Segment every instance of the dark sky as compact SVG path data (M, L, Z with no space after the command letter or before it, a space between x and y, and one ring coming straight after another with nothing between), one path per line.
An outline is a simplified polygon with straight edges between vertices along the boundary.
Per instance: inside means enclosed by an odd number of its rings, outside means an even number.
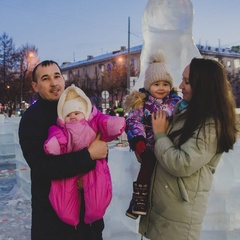
M97 56L102 54L120 49L120 46L128 46L128 17L130 17L130 46L136 46L143 43L142 34L142 18L145 7L148 1L144 0L77 0L63 1L43 0L39 1L25 0L20 1L12 0L0 0L1 17L0 26L0 34L5 32L11 37L17 48L27 43L35 45L38 49L41 60L48 59L52 59L56 61L60 64L65 61L75 61L86 59L87 55ZM218 46L220 42L221 46L240 45L240 33L239 28L240 16L239 12L240 6L240 0L192 0L195 13L193 25L193 36L196 43L207 44L213 46Z

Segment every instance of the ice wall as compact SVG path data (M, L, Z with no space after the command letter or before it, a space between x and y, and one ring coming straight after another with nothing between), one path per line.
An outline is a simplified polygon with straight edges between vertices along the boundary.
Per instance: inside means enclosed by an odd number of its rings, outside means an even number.
M240 209L239 205L240 197L240 158L239 160L240 152L240 140L235 144L234 150L224 154L217 168L216 172L214 176L214 181L210 193L207 212L204 220L203 229L203 235L207 239L216 240L240 239Z
M7 159L11 158L15 158L15 144L16 136L15 131L16 133L16 129L18 126L18 122L17 125L13 122L12 121L8 121L8 119L5 115L1 114L0 115L0 163L7 161Z
M182 76L182 72L186 65L188 65L193 57L202 57L194 43L192 35L193 15L193 8L191 0L148 0L143 16L142 23L143 45L140 59L141 61L141 66L140 75L134 89L138 89L143 86L145 72L148 65L150 55L157 50L162 50L165 54L166 62L172 74L174 82L174 86L179 86Z
M18 186L20 186L25 193L30 196L30 171L28 166L24 158L19 144L18 131L20 117L15 117L13 114L13 116L9 118L5 116L2 114L0 114L0 164L2 164L7 163L9 159L15 159L16 167L17 182Z

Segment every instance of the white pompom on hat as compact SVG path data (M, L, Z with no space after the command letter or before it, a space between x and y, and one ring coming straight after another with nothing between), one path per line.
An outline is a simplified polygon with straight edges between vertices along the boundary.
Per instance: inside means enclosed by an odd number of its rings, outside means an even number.
M75 98L68 100L64 103L63 110L63 119L65 119L65 118L69 113L78 111L83 113L86 119L87 111L87 105L86 101L82 98L80 97L76 97L78 98Z
M173 80L171 75L166 65L163 53L162 51L158 51L150 57L150 60L149 65L146 70L145 75L144 87L148 92L150 89L151 85L158 81L162 80L168 82L171 89L173 86Z

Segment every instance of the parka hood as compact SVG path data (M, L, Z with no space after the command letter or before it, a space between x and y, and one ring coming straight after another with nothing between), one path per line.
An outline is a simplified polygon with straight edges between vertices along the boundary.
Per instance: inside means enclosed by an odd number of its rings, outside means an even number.
M79 99L80 98L83 103L86 107L85 116L87 121L88 119L92 109L92 105L90 100L82 90L78 87L76 87L73 83L72 85L66 88L61 95L59 100L57 108L58 116L60 120L64 121L64 106L67 101L77 98Z

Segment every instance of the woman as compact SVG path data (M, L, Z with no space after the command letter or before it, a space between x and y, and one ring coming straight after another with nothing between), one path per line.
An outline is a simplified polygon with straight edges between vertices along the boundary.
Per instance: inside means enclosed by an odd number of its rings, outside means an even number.
M175 240L199 240L200 236L203 219L206 211L209 192L211 187L214 173L223 153L232 149L237 137L237 133L235 107L234 99L226 75L224 68L221 64L214 60L194 58L189 65L184 69L182 82L179 87L182 91L183 96L183 100L176 105L173 117L173 122L169 125L164 111L158 111L156 115L152 117L152 122L155 141L155 153L157 160L155 171L152 178L152 182L148 215L141 218L139 231L142 235L153 240L164 240L168 239Z

